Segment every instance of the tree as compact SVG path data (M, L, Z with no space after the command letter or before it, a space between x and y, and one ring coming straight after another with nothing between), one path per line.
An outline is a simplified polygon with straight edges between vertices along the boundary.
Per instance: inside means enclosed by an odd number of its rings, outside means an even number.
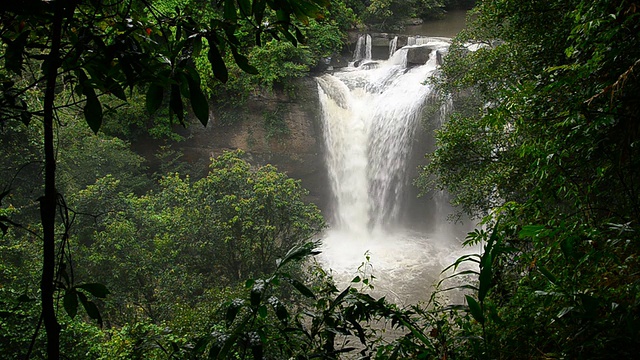
M78 225L74 232L82 233L84 228L95 230L92 235L77 238L79 259L76 263L78 278L95 279L107 285L117 293L109 302L108 310L111 323L121 325L132 319L140 318L140 310L149 318L157 323L171 320L175 315L176 299L190 306L198 306L199 296L211 289L233 288L248 278L264 276L275 269L277 260L291 248L305 241L322 230L324 223L319 211L314 205L302 202L306 192L300 186L300 182L289 178L269 165L254 169L240 157L242 152L228 152L213 160L208 175L194 182L177 174L168 174L160 180L160 188L141 196L119 192L118 180L110 176L101 179L81 192L72 200L80 211L88 212L96 203L101 204L105 213L98 218L98 228Z
M509 0L481 1L473 25L456 39L445 62L440 89L460 105L437 134L438 147L421 179L422 183L438 184L451 192L455 202L468 212L492 223L499 217L496 236L508 250L491 259L485 266L493 269L486 279L493 287L473 313L486 331L484 352L489 356L520 357L558 354L571 358L628 357L639 348L638 303L629 299L638 297L637 275L630 268L637 269L640 192L638 145L640 138L638 111L640 83L637 79L640 55L638 37L640 12L632 1L534 1L525 3ZM500 318L484 317L491 305ZM473 242L481 241L487 234L477 233L469 238ZM469 43L477 44L477 50L471 52Z
M30 0L22 3L4 2L0 6L0 45L3 49L4 66L0 71L2 83L0 122L21 121L27 126L34 118L42 120L44 156L44 193L40 200L40 211L43 254L41 289L42 317L48 338L48 358L59 359L59 331L54 300L64 264L56 262L56 243L63 252L69 234L63 234L60 240L56 242L56 214L61 204L59 190L56 185L55 128L59 125L58 114L66 108L81 106L88 125L95 133L101 128L104 111L101 97L113 96L126 103L125 89L146 88L146 105L150 113L161 107L166 93L170 111L180 122L184 121L183 96L189 99L195 116L206 125L209 116L208 105L201 89L199 76L190 60L207 42L209 59L216 77L225 82L228 77L223 55L228 48L236 63L245 71L256 72L244 56L238 52L238 43L235 31L242 20L253 24L258 33L265 31L283 35L295 43L298 32L292 23L291 14L303 23L316 14L324 2L299 0L270 3L269 7L276 11L278 20L275 24L263 24L266 1L225 1L216 4L222 16L207 23L198 22L199 18L185 9L169 17L158 11L155 3L148 1L118 0L64 0L48 1ZM60 89L69 89L68 97L61 97ZM42 102L30 100L37 94L42 94ZM3 229L7 220L2 218Z

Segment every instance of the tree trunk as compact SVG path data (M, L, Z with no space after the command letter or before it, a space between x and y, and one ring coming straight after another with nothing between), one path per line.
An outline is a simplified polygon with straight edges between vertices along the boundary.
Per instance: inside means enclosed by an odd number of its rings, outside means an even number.
M45 69L46 73L46 85L44 103L44 159L45 163L44 186L44 195L40 200L40 212L43 235L43 264L41 282L42 315L47 337L47 356L49 360L56 360L60 358L60 326L57 321L54 298L55 292L55 225L57 194L55 180L56 164L54 142L54 114L55 92L57 77L57 72L60 65L60 54L63 14L64 9L61 2L57 2L52 26L51 43L51 50L46 61Z

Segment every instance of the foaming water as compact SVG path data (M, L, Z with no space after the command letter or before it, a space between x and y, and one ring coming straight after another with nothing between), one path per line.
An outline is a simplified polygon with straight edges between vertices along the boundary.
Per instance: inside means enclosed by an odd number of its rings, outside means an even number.
M385 296L399 303L416 302L427 299L443 269L468 250L461 251L460 231L439 221L429 225L430 231L419 233L409 228L404 220L406 191L411 180L407 175L408 160L414 143L424 104L433 91L432 87L424 82L438 70L438 59L448 48L449 42L441 38L422 38L420 44L404 47L393 52L388 61L361 62L359 67L352 67L331 75L327 74L317 79L323 120L323 130L326 148L326 161L334 199L332 227L324 236L323 252L320 258L324 266L331 269L338 283L345 285L361 271L375 276L376 293ZM416 50L429 55L424 65L407 67L408 52ZM432 207L438 211L444 208L434 196ZM371 259L366 262L365 253Z
M390 233L377 232L365 237L355 237L353 232L341 230L330 230L325 234L320 259L321 263L327 268L331 269L335 280L341 288L349 285L358 286L358 284L350 284L351 280L357 276L365 278L373 274L374 295L383 296L400 305L413 304L428 300L441 276L440 272L462 255L478 251L472 248L462 248L459 241L451 238L449 234L429 234L407 231L397 231Z

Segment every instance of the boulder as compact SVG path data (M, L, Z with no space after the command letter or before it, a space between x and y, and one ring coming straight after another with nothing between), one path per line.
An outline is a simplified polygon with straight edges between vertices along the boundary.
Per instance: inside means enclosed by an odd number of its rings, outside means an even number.
M429 59L429 57L433 49L423 46L418 47L409 47L407 50L407 66L424 65Z

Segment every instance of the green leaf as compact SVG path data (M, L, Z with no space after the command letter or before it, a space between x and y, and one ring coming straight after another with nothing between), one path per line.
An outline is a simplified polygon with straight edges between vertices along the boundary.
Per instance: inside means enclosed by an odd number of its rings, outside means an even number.
M8 231L9 227L2 221L6 221L8 219L4 216L1 216L0 219L0 229L2 232L4 237Z
M89 301L85 295L81 293L77 293L78 297L89 317L97 321L100 326L102 326L102 318L100 313L96 305L91 301Z
M208 37L209 45L208 59L211 64L214 75L217 79L224 83L228 82L228 72L226 66L222 57L215 42L212 37Z
M179 85L175 84L171 86L170 101L170 108L172 112L176 114L181 124L184 124L184 109Z
M251 5L250 0L238 0L239 8L243 16L249 16L251 13Z
M147 90L146 99L146 108L148 113L152 115L158 110L162 103L164 94L164 90L163 87L155 84L151 84Z
M305 43L305 38L304 36L298 27L295 27L295 35L298 42L302 44Z
M551 283L556 284L557 284L557 278L547 269L543 266L538 265L537 267L538 269Z
M287 30L282 31L282 32L287 40L295 46L297 46L297 40L294 35Z
M245 284L245 288L249 289L250 288L254 285L255 281L254 279L249 279L247 280L246 280Z
M15 40L7 42L7 46L5 50L5 68L10 71L11 71L19 75L22 71L23 55L25 45L29 35L31 31L25 31L20 34Z
M226 312L225 319L227 327L230 327L233 322L237 316L244 303L241 299L237 299L233 301L232 301L228 307Z
M276 316L281 322L285 323L289 320L289 315L287 310L282 304L278 303L278 304L274 306L274 311L275 309Z
M266 4L266 0L254 0L252 6L252 13L253 11L255 21L258 26L262 26L263 19L265 11Z
M111 293L110 292L106 286L102 284L98 283L90 283L86 284L82 284L77 286L76 287L84 290L88 292L92 295L99 298L106 298L106 296Z
M492 258L493 260L492 253L486 252L483 255L481 263L481 269L479 279L479 286L478 297L480 301L483 301L486 296L492 285Z
M209 105L207 100L201 89L200 84L200 79L198 78L195 79L191 76L186 76L189 87L189 90L191 106L195 115L206 128L209 118Z
M480 324L484 324L485 319L481 307L475 299L469 295L465 295L465 297L469 306L469 310L474 319L480 323Z
M230 358L229 354L233 346L236 342L238 337L239 337L239 333L236 332L229 336L222 347L217 355L216 359L226 359Z
M258 309L258 315L262 318L266 318L267 314L267 309L265 305L261 305Z
M281 268L288 263L292 261L297 261L310 256L316 255L320 253L317 249L319 246L319 242L310 241L293 247L288 251L282 259L276 260L277 267Z
M536 236L542 231L546 228L542 225L525 225L527 226L523 226L522 230L519 233L519 237L523 238L526 237L531 237L531 238Z
M238 53L236 48L234 47L231 48L234 59L238 66L244 71L250 74L257 75L259 72L256 68L250 65L248 59L243 55Z
M94 91L90 86L86 86L84 90L86 97L86 103L84 109L84 114L86 122L94 133L96 135L101 126L103 118L102 106L96 95Z
M262 295L264 291L264 283L262 280L258 280L254 286L252 288L250 294L250 301L253 308L257 308L260 303L261 303L262 299Z
M499 325L504 324L504 322L500 317L495 306L489 306L488 309L489 316L492 321Z
M122 87L115 81L111 78L107 78L106 83L107 89L108 91L119 99L126 102L127 98L125 93Z
M202 37L199 35L193 39L192 48L192 56L194 57L198 57L200 54L202 50Z
M224 11L223 13L224 19L234 23L237 21L237 14L235 6L235 1L233 0L225 0L224 5Z
M453 268L455 270L458 266L464 262L469 262L480 263L480 260L478 260L482 257L478 254L467 254L469 255L464 255L460 257L452 264L448 266L444 269L441 272L441 274Z
M290 14L287 12L283 10L276 10L276 18L278 22L284 23L288 25L290 22Z
M290 283L303 295L306 297L311 298L316 298L315 294L307 287L302 283L295 279L289 279Z
M567 258L571 258L575 259L579 258L575 250L574 243L574 239L571 237L567 237L560 242L560 246L564 256Z
M72 319L77 315L78 303L78 299L77 292L73 289L67 290L63 298L63 304L64 308L67 313Z

